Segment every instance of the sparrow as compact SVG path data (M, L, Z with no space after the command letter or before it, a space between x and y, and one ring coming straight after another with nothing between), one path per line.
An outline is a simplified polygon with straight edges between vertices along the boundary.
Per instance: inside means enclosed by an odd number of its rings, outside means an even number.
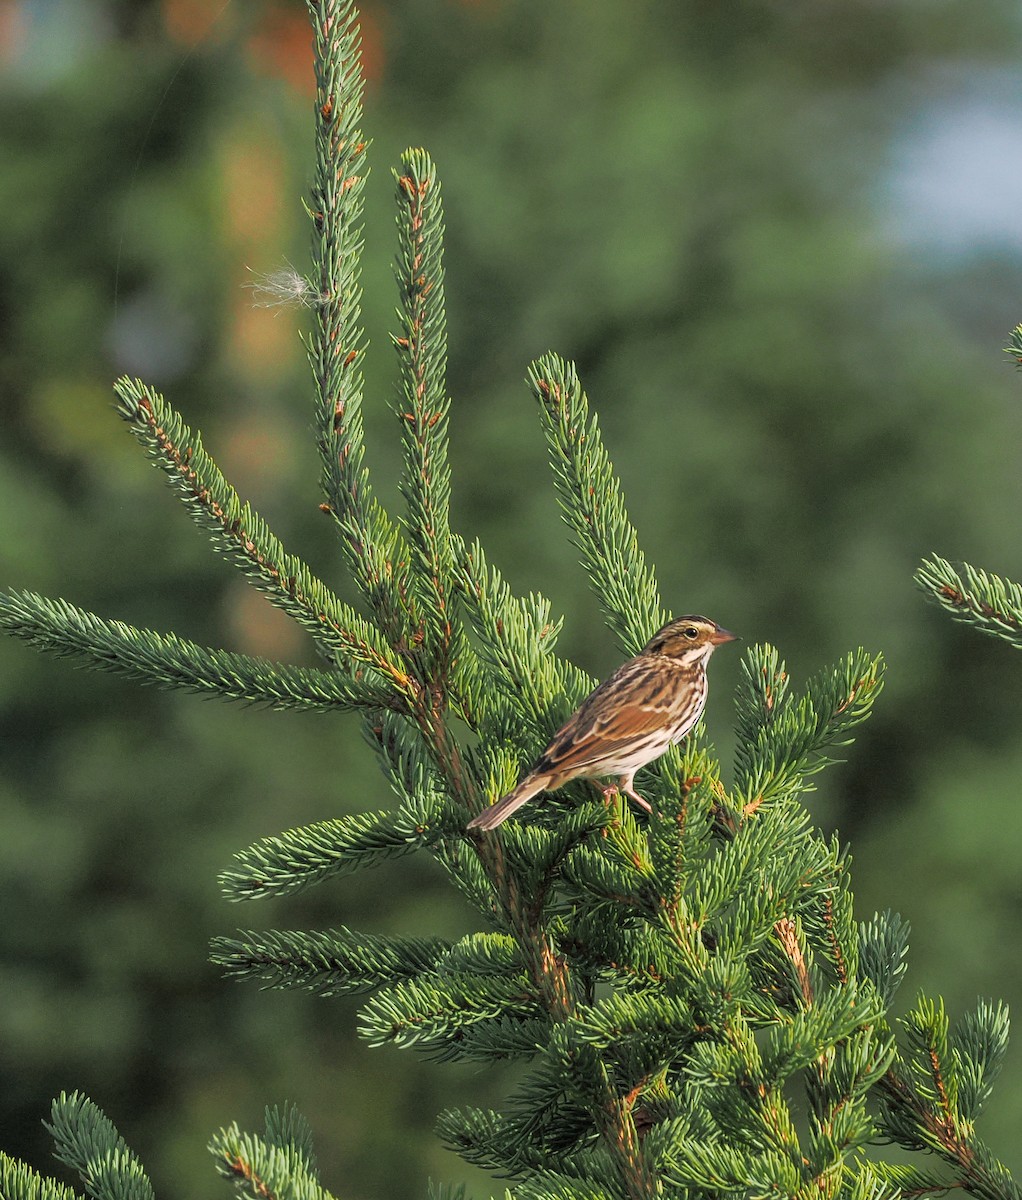
M735 640L737 636L702 615L686 615L668 622L637 655L620 666L608 679L594 689L557 733L515 789L469 820L467 829L492 830L540 792L554 791L576 778L618 777L617 788L649 813L651 805L633 789L636 771L662 755L670 745L680 742L696 725L705 707L708 688L706 666L716 646ZM616 790L612 784L603 789L606 796Z

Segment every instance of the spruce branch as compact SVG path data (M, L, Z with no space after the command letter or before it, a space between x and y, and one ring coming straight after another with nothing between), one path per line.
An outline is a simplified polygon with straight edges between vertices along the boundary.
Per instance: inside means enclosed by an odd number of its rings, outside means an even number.
M724 940L734 950L755 948L771 931L775 921L789 915L797 897L803 897L814 876L826 871L825 854L804 829L809 816L800 807L793 805L775 807L747 822L720 847L713 859L713 871L702 871L693 881L687 900L691 917L701 924L713 923L717 938ZM782 858L782 847L787 848L788 854Z
M539 1170L531 1180L516 1186L515 1193L516 1200L611 1200L609 1191L588 1180L548 1170Z
M443 214L439 181L433 161L423 149L408 149L402 156L401 171L395 171L397 201L398 253L395 273L399 291L400 333L392 337L400 368L398 408L406 464L400 486L407 505L406 531L413 558L409 577L426 627L427 650L441 674L447 671L455 630L452 597L454 558L449 522L451 484L448 457L448 416L450 404L446 389L447 350L443 256Z
M667 620L656 579L639 546L638 536L627 515L621 488L605 449L595 417L590 417L588 400L581 387L574 365L550 353L531 364L528 379L539 405L560 504L594 592L610 626L627 655L635 655Z
M677 1059L696 1038L692 1009L684 997L666 994L660 991L634 994L615 994L581 1010L572 1025L573 1034L599 1052L614 1057L629 1057L635 1051L652 1061Z
M437 1122L439 1135L470 1162L525 1180L535 1171L563 1170L575 1167L618 1184L619 1167L614 1150L598 1141L599 1132L593 1119L592 1097L602 1090L607 1080L592 1049L583 1046L581 1055L568 1066L563 1059L564 1045L556 1052L557 1034L509 1099L506 1114L468 1109L446 1111ZM584 1093L579 1082L584 1074L587 1084ZM624 1194L619 1186L610 1191L612 1195Z
M456 1185L451 1184L438 1184L431 1180L428 1183L427 1200L467 1200L465 1193L465 1184Z
M437 1135L443 1144L468 1162L483 1169L518 1175L523 1169L542 1166L547 1156L532 1150L529 1140L523 1137L517 1126L506 1117L493 1110L483 1110L472 1107L445 1109L438 1118L435 1127Z
M502 917L518 943L539 1008L551 1024L552 1046L577 1012L578 989L567 958L558 952L556 939L528 890L528 885L511 866L499 837L484 837L476 842L479 858L493 884ZM581 1087L585 1097L584 1108L609 1155L613 1174L626 1200L647 1200L660 1190L654 1172L642 1151L629 1103L623 1101L604 1067L590 1047L580 1046L578 1054L566 1047L562 1057L563 1075L576 1090ZM400 1022L404 1015L399 1006L395 1011L379 1010L374 1028L377 1036L385 1030L388 1014L392 1020L392 1037L414 1037L414 1023L410 1034ZM427 1048L438 1054L449 1053L450 1035L431 1028ZM588 1061L592 1068L588 1085L579 1077L580 1062ZM403 989L406 993L415 984L407 984Z
M810 883L813 895L807 896L807 903L798 906L799 916L808 937L818 950L817 966L827 975L829 983L843 986L860 978L859 959L859 929L854 920L849 857L835 836L830 843L826 863Z
M734 1148L725 1141L711 1141L676 1134L664 1154L663 1179L669 1187L684 1189L698 1189L709 1194L738 1197L752 1194L793 1197L800 1196L801 1174L787 1155L774 1151L755 1153Z
M717 801L714 784L718 767L709 754L698 747L691 757L691 773L675 780L673 788L666 788L655 806L648 827L650 856L657 878L657 891L661 899L664 917L669 923L682 919L683 898L698 867L709 854L713 829L713 818Z
M1022 1190L1014 1182L1010 1173L977 1135L974 1120L1006 1048L1008 1028L1007 1014L1003 1007L981 1003L976 1012L952 1030L942 1001L920 995L912 1011L901 1021L909 1040L907 1049L884 1075L880 1089L882 1099L881 1128L885 1135L908 1149L929 1151L946 1165L938 1188L958 1187L984 1200L1020 1200ZM898 1183L897 1176L889 1172L884 1176Z
M265 1115L265 1137L267 1142L283 1151L301 1164L311 1177L319 1178L318 1169L311 1128L307 1120L294 1104L286 1103L280 1107L275 1106L267 1108Z
M456 1052L447 1057L485 1063L511 1060L519 1063L534 1058L548 1035L548 1022L543 1015L526 1018L505 1015L493 1020L482 1021L465 1027L456 1044Z
M501 922L505 917L500 898L491 873L480 857L473 853L458 840L452 839L440 842L436 847L437 860L454 886L463 894L473 908L483 914L485 919L494 924Z
M930 555L916 571L915 580L930 601L945 609L955 619L991 636L998 637L1016 648L1022 648L1022 586L991 573L964 563L952 564L936 555Z
M832 989L803 1006L783 1023L775 1024L771 1030L764 1053L763 1072L773 1079L784 1081L794 1074L812 1067L835 1046L846 1041L863 1026L877 1024L884 1016L883 1008L876 999L860 995L855 987L841 987ZM893 1054L895 1048L890 1043L887 1062Z
M424 753L418 728L407 716L392 710L380 710L375 713L366 713L362 723L362 731L366 741L376 753L385 776L400 802L400 822L406 830L415 830L418 836L435 838L454 824L459 832L463 818L449 802L442 779L428 755Z
M874 1163L858 1158L854 1165L856 1170L849 1169L845 1171L846 1184L848 1191L849 1200L907 1200L912 1194L910 1189L903 1190L895 1186L890 1186L876 1169Z
M936 1102L916 1089L905 1073L894 1067L886 1073L881 1083L881 1092L884 1102L880 1124L884 1134L909 1149L930 1151L944 1164L945 1170L939 1175L925 1166L918 1173L924 1182L919 1194L932 1191L936 1194L956 1187L983 1200L1020 1200L1022 1193L1009 1171L976 1135L964 1136L949 1119L948 1110L942 1098ZM898 1169L887 1164L877 1164L878 1172L893 1183L899 1183ZM943 1069L939 1061L934 1069L937 1074Z
M415 1046L430 1056L448 1057L460 1038L460 1029L485 1020L498 1020L509 1011L526 1018L541 1012L541 998L524 976L495 977L490 975L449 974L442 976L424 976L397 984L379 993L362 1008L359 1033L373 1046L391 1042L401 1046Z
M385 859L410 853L422 844L422 831L410 821L402 821L400 813L378 812L340 817L291 830L262 840L234 856L236 865L220 873L219 882L225 897L233 902L292 894L318 883L377 863Z
M266 1116L266 1131L262 1136L243 1133L235 1122L220 1130L208 1146L220 1175L233 1183L239 1193L254 1200L333 1200L329 1192L321 1186L315 1161L303 1119L296 1123L295 1116L268 1109Z
M189 428L162 395L144 383L124 377L114 385L119 399L118 411L154 463L163 470L194 521L209 533L214 547L274 604L311 633L318 646L339 668L353 672L362 664L390 681L399 691L408 688L408 678L378 632L352 609L341 602L323 582L316 578L302 560L287 552L258 515L238 495L205 450L200 435Z
M111 1122L99 1108L79 1092L63 1093L53 1102L48 1129L55 1141L55 1157L78 1173L89 1196L96 1200L153 1200L154 1193L150 1182L141 1165Z
M861 924L859 930L859 958L861 974L876 990L886 1007L891 1004L907 971L906 957L908 945L909 925L900 916L887 910L882 914L874 914L872 919Z
M972 1123L980 1114L1003 1064L1008 1044L1009 1021L1007 1007L1002 1004L981 1000L974 1011L966 1013L952 1033L952 1051L958 1078L958 1107L962 1120Z
M161 634L97 616L60 599L53 601L30 592L0 592L0 629L49 654L78 659L83 667L113 673L162 688L177 689L274 708L312 711L379 710L399 703L396 693L381 684L352 680L343 672L291 666L223 650L206 648L172 634Z
M23 1163L0 1151L0 1196L12 1200L80 1200L79 1194L67 1185L41 1175Z
M323 931L282 930L242 931L239 938L216 937L211 942L211 961L224 968L226 976L239 980L256 980L266 988L294 988L324 996L361 993L433 970L438 960L451 946L440 938L390 938L341 928Z
M481 932L467 935L447 947L441 958L437 958L433 968L440 975L461 975L465 974L501 976L514 971L520 971L524 964L519 948L511 936L503 933Z
M939 1163L930 1164L882 1163L876 1165L875 1169L888 1186L897 1189L896 1200L911 1200L928 1197L945 1197L954 1190L959 1190L961 1185L948 1177L947 1173Z
M586 843L593 835L609 829L616 818L612 810L602 803L587 803L558 814L557 824L549 829L539 825L527 826L520 824L506 827L502 834L503 847L510 867L517 873L523 884L523 892L531 897L530 906L532 914L539 920L549 897L557 895L556 886L564 880L567 861L572 852Z
M851 731L867 719L882 687L883 662L881 656L871 656L860 648L830 669L815 675L797 700L789 694L787 671L773 646L752 646L743 661L742 680L735 698L738 715L735 778L735 791L746 808L786 798L790 799L806 788L806 777L824 768L831 761L826 752L831 748L849 744Z
M1022 367L1022 325L1016 325L1009 336L1009 344L1003 348L1004 352L1008 354L1014 358L1018 366Z
M497 569L490 566L479 542L466 546L459 543L458 587L464 610L477 641L477 651L487 686L479 713L491 738L499 743L515 738L527 754L536 754L586 693L596 685L594 680L553 654L563 620L552 616L549 601L535 592L518 599ZM527 746L523 741L523 732L528 738ZM493 695L502 698L494 704Z
M338 526L347 563L355 581L378 618L392 646L403 645L413 634L401 597L407 593L407 553L399 533L374 496L365 457L362 410L363 372L366 337L361 325L360 257L363 244L362 213L368 143L360 131L364 85L360 64L361 37L354 0L306 0L314 31L316 98L315 173L307 209L313 225L313 276L319 292L312 333L305 342L317 392L317 432L326 505Z

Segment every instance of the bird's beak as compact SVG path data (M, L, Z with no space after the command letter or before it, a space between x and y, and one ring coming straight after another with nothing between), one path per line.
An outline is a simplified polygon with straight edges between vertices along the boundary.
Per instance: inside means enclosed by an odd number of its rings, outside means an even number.
M714 645L718 645L737 640L739 636L725 629L718 627L716 631L711 635L710 640Z

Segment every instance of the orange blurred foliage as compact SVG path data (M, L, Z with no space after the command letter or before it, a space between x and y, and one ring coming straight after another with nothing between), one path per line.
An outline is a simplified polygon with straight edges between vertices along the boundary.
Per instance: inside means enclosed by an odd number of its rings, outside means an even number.
M223 162L222 210L225 238L236 252L239 266L266 262L269 247L279 246L284 218L284 188L285 166L278 144L251 128L237 130L229 143ZM293 329L290 323L273 321L265 309L255 307L251 290L240 286L231 315L231 329L228 340L232 361L251 376L264 376L280 363L283 370L293 353ZM239 283L251 281L251 275L239 270ZM268 255L276 263L277 253Z
M26 29L26 17L22 0L0 0L0 63L9 63L15 61L24 45Z
M236 11L231 0L225 0L219 7L207 0L163 0L163 19L168 35L174 40L191 48L209 40L221 39L235 23Z
M307 15L301 10L273 5L266 10L248 41L248 49L256 72L283 80L301 94L311 97L314 93L315 85L312 63L312 33ZM378 78L382 70L383 52L379 26L371 11L363 3L359 16L362 38L362 55L365 78L370 82Z
M287 615L271 605L265 597L246 584L236 582L226 592L223 602L224 618L234 646L242 652L280 661L308 660L310 656L307 636Z
M293 319L275 319L281 316L281 310L272 311L254 306L251 290L239 283L237 300L232 304L227 347L230 363L238 374L267 386L290 373L299 347Z
M285 165L279 144L250 124L246 127L235 128L225 150L223 165L223 186L221 210L226 234L233 240L246 246L276 240L280 234L284 209L283 185Z
M293 5L268 3L257 20L255 30L246 41L255 73L282 80L300 94L311 96L315 87L312 66L312 34L307 12ZM237 25L237 10L233 0L225 0L218 6L210 0L163 0L164 24L170 38L192 48L212 39L221 39ZM382 69L383 51L379 23L363 3L359 8L359 20L362 36L362 54L366 79L370 81L378 78ZM17 6L17 0L0 0L0 39L4 29L3 16L6 7Z

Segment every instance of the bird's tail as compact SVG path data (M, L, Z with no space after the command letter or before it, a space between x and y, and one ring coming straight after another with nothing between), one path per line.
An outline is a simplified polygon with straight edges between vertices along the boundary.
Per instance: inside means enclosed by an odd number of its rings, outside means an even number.
M520 807L544 790L549 781L547 776L529 776L507 795L496 801L468 822L467 829L491 830L499 825Z

